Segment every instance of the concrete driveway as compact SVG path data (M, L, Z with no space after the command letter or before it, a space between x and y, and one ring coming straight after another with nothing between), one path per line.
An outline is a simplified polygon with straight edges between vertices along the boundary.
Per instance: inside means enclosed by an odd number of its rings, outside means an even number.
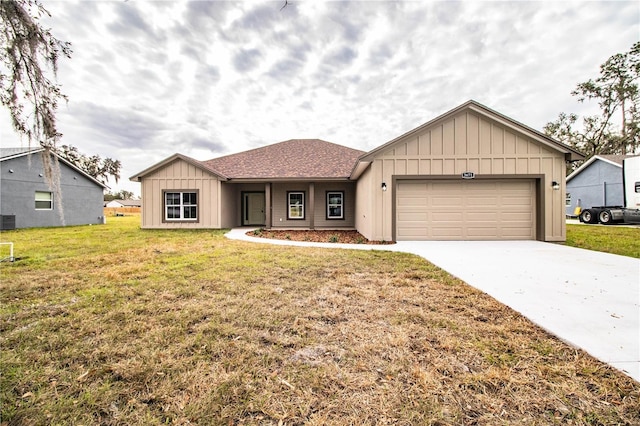
M246 236L247 228L233 230L226 235L230 238L263 243L334 248L398 251L416 254L422 257L520 313L569 344L584 350L600 360L613 366L640 382L640 260L632 258L536 241L508 241L402 242L385 246L279 241Z

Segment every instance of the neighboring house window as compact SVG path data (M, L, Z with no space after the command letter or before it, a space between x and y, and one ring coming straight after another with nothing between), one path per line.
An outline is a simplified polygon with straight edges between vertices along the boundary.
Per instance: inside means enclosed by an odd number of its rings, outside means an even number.
M566 194L565 205L567 206L571 206L571 195L568 191Z
M37 191L35 193L35 210L53 210L53 195L51 192Z
M305 205L304 207L305 197L305 192L287 192L287 200L288 204L287 215L288 219L304 219L304 213Z
M184 191L180 192L164 192L165 214L165 220L170 221L197 221L198 206L197 202L198 196L197 192L191 191Z
M327 219L344 219L344 212L343 208L344 194L343 192L327 192Z

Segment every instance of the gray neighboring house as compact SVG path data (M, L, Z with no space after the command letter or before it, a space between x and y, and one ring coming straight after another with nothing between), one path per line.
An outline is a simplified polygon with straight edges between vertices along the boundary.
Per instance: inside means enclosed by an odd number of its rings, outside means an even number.
M104 224L103 199L106 186L69 162L56 155L60 166L60 180L62 199L62 210L64 214L64 223L60 217L59 211L61 203L45 181L42 154L43 148L0 148L0 229L6 229L71 225Z
M596 206L624 206L623 179L623 160L634 155L594 155L566 178L566 215L575 216L575 209L579 206L583 209Z

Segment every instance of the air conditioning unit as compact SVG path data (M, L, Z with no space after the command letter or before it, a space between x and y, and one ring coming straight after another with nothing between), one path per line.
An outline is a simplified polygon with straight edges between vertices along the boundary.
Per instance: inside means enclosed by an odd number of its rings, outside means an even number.
M15 215L0 215L0 230L15 230Z

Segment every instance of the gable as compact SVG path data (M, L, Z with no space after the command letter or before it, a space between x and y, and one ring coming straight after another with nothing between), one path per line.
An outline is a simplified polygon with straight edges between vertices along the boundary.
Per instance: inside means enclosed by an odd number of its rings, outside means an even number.
M168 176L201 177L205 175L223 180L227 178L226 177L210 167L199 161L181 154L175 154L130 177L130 181L139 182L143 179L150 178L165 178Z
M594 155L585 162L577 169L570 174L566 179L567 183L587 170L594 166L601 167L605 167L613 171L618 168L622 170L623 160L627 158L633 157L633 155Z
M10 169L13 167L30 170L38 170L44 174L43 157L44 149L40 147L36 148L0 148L0 162L2 162L4 168ZM104 189L109 187L95 178L69 161L63 158L56 153L52 153L52 159L57 158L60 169L62 179L67 175L71 176L75 181L79 178L85 180ZM63 184L62 180L60 183Z
M552 154L552 150L531 138L475 113L471 111L463 111L457 114L423 128L406 139L397 141L379 154L379 158L392 157L396 158L405 156L423 158L444 157L453 158L510 156L536 154Z
M580 186L598 185L606 182L609 184L617 183L622 184L623 178L623 173L622 166L606 161L596 159L579 170L579 173L572 173L567 179L567 187L570 188Z
M169 161L140 176L150 180L159 179L177 178L184 179L194 179L210 178L219 179L217 175L203 167L201 167L180 157L175 157Z
M484 156L488 157L526 154L562 154L566 160L572 161L583 158L582 154L570 147L560 143L539 132L485 107L474 101L470 101L438 117L369 152L359 160L369 162L377 158L404 156L410 156L422 158L442 156L463 158Z

